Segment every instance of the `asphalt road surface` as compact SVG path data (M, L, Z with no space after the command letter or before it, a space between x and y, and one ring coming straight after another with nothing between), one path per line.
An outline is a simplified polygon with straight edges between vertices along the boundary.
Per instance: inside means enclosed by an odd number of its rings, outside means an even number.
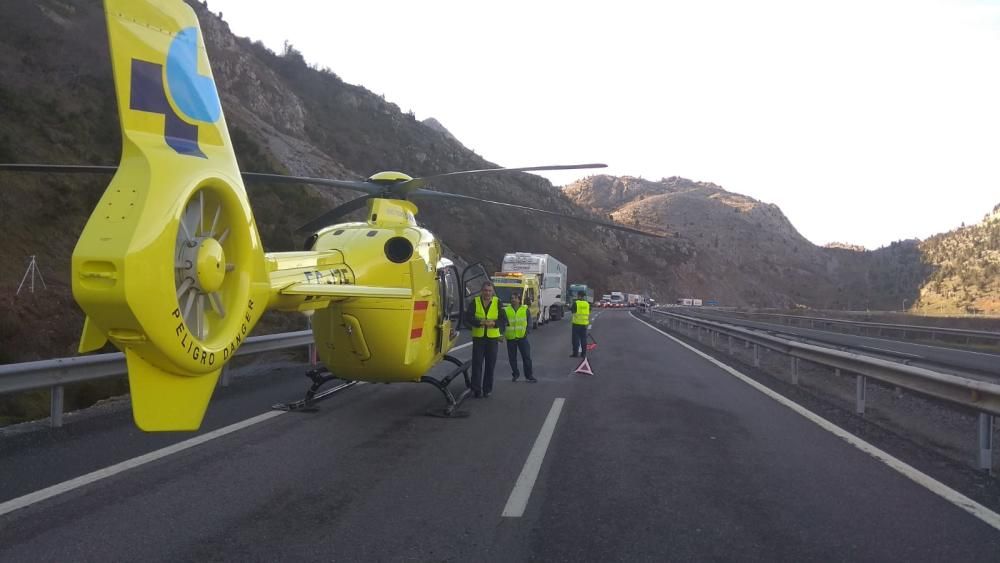
M439 392L427 385L362 385L324 402L319 412L281 414L238 431L0 516L0 561L214 560L621 561L658 560L995 560L1000 552L1000 531L916 483L622 311L603 312L593 323L599 348L590 354L595 376L573 375L569 322L553 323L531 335L539 384L511 383L504 352L498 363L499 382L492 397L465 403L469 418L443 419L425 415L442 404ZM147 436L131 429L125 412L114 412L58 428L14 437L0 451L0 503L191 436ZM296 398L305 385L289 368L252 384L248 380L221 394L210 409L208 430L230 424L244 408L249 419L272 403ZM526 501L523 516L502 516L514 496ZM537 480L531 482L531 459L538 464ZM546 445L544 428L553 431Z

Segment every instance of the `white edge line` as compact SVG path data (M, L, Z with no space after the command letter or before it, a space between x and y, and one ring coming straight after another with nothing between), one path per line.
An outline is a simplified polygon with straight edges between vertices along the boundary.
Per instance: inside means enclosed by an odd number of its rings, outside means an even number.
M0 516L98 481L204 443L281 415L286 411L270 411L259 415L207 433L89 473L75 478L28 494L5 502L0 503Z
M472 341L466 343L459 346L454 347L449 351L454 351L462 349L472 345Z
M565 398L556 398L545 420L505 506L501 517L521 517L525 510L555 428L565 402Z
M633 318L711 362L728 373L840 438L913 481L976 517L996 529L1000 531L1000 515L900 460L816 414L703 352L694 348L652 325L633 316Z

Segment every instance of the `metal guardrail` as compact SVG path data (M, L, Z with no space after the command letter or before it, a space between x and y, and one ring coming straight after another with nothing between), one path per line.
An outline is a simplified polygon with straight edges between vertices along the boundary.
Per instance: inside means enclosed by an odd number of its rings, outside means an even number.
M71 384L127 374L124 354L119 352L85 356L62 358L12 364L0 365L0 395L46 388L51 388L50 425L54 427L62 426L63 400L63 386ZM240 356L309 345L313 343L312 330L249 337L236 352L235 356ZM228 384L228 363L220 380L221 385Z
M759 312L741 311L725 311L729 313L744 315L754 315L784 319L799 319L812 322L815 329L815 322L831 324L839 324L852 326L885 329L905 332L917 332L930 333L932 340L936 338L938 334L944 335L986 339L1000 342L1000 332L960 329L922 325L912 325L863 321L856 321L845 319L838 319L822 317L816 317Z
M979 467L989 471L992 464L993 419L1000 414L1000 384L977 380L939 372L924 368L902 364L853 352L813 345L755 332L736 326L669 312L654 310L657 314L670 318L670 322L699 328L697 337L700 342L705 328L714 340L718 334L729 336L728 347L731 356L733 338L752 344L755 367L760 367L760 348L765 348L791 357L792 384L798 385L798 360L804 360L834 368L839 372L855 373L857 378L856 414L864 414L866 397L866 378L870 377L894 386L937 398L979 412Z

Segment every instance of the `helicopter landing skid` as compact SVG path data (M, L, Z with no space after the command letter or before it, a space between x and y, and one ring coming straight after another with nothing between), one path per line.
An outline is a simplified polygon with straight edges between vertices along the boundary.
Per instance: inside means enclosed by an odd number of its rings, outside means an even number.
M445 418L462 418L470 416L467 411L456 410L472 393L468 371L471 364L449 355L445 355L443 359L457 365L447 376L439 380L430 376L421 377L420 382L429 383L437 388L444 396L447 403L446 407L441 410L428 411L428 415ZM449 388L450 384L459 374L463 375L466 389L456 398Z
M272 406L272 410L311 412L318 410L314 405L338 392L356 385L358 381L347 381L334 387L318 393L319 388L325 384L338 378L323 368L319 369L309 370L306 374L313 383L307 392L305 398L298 401L287 403L279 403Z

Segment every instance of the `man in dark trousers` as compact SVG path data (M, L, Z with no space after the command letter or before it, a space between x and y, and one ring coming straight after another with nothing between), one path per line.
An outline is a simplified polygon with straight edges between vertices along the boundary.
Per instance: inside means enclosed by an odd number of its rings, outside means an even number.
M507 344L508 359L512 370L512 379L516 382L520 376L517 357L520 350L524 371L525 379L530 382L538 381L533 375L530 346L527 336L530 324L528 320L529 314L527 305L522 305L520 294L514 292L511 296L511 303L504 306L503 310L506 322L506 328L503 334Z
M586 358L587 334L587 330L589 323L590 303L586 301L586 293L580 290L577 295L577 300L571 305L572 319L572 343L573 349L571 357L577 357L577 351L580 350L581 356Z
M480 295L474 298L466 311L465 322L471 329L473 348L472 366L473 370L471 385L475 398L489 397L493 389L494 371L498 350L498 342L506 326L506 316L500 314L500 306L498 298L494 294L494 288L491 282L487 281L483 283Z

